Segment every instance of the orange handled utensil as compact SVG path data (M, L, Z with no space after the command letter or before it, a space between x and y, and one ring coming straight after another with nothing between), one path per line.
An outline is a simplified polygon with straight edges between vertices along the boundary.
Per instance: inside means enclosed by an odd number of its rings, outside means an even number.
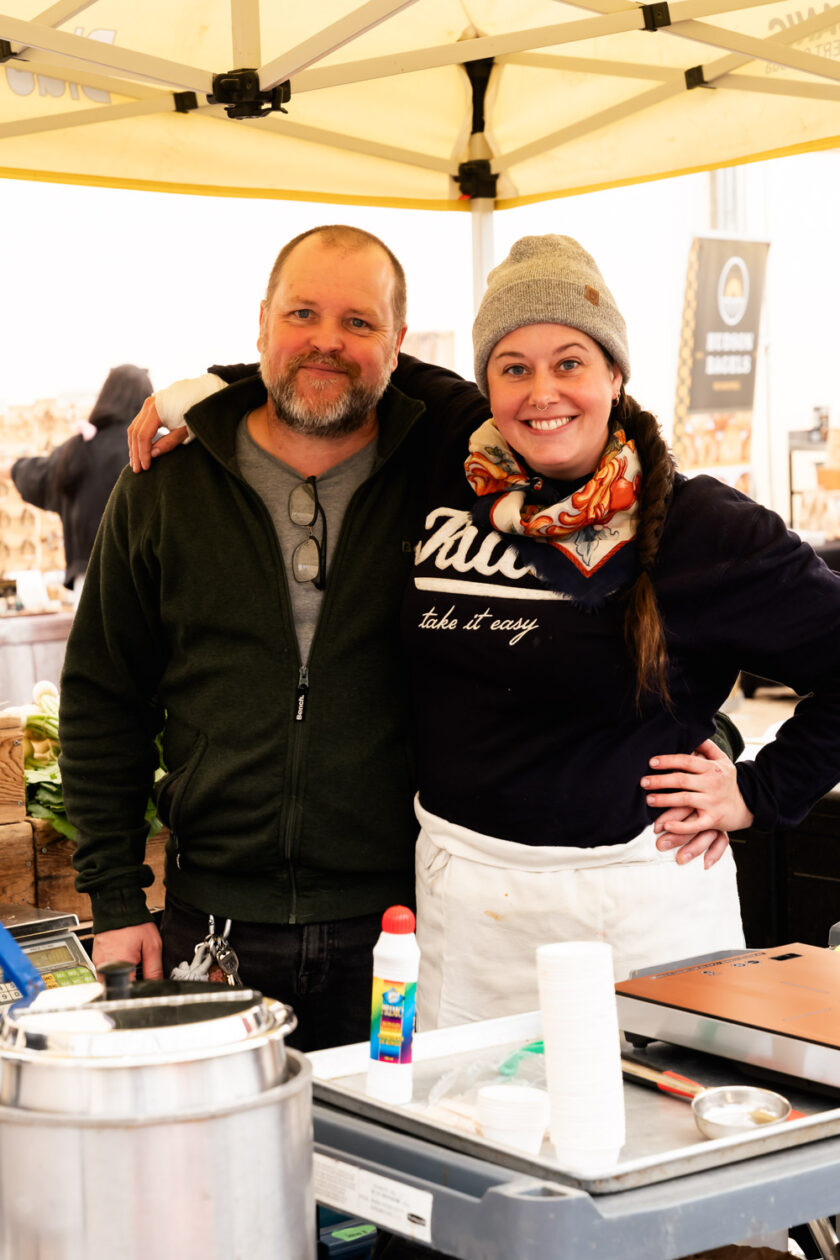
M692 1079L668 1070L663 1071L646 1064L631 1059L621 1058L622 1071L624 1078L640 1084L649 1086L688 1102L708 1087ZM806 1113L792 1109L787 1119L802 1118Z
M706 1087L698 1082L669 1070L663 1071L630 1059L622 1058L622 1072L625 1078L644 1084L689 1101Z

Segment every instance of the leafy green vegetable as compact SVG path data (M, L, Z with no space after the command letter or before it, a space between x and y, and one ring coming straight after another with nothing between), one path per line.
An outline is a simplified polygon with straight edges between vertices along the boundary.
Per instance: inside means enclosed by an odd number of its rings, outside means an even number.
M48 821L57 832L75 842L78 829L67 819L58 759L60 748L58 736L58 691L52 683L40 681L33 688L34 705L5 709L3 713L18 717L23 728L24 741L24 768L27 813L32 817ZM155 802L150 797L145 812L150 837L159 833L163 825L157 816ZM158 736L157 744L161 760L160 766L155 775L156 780L165 773L162 761L161 741Z

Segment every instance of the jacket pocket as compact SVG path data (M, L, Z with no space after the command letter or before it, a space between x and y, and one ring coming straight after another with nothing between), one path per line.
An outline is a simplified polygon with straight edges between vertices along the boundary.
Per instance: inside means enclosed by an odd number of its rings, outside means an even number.
M205 734L185 723L178 722L177 726L168 724L164 734L164 764L171 765L170 758L174 754L177 759L175 766L156 783L154 793L158 816L173 834L178 834L184 815L184 804L191 781L201 761L207 746L207 738Z

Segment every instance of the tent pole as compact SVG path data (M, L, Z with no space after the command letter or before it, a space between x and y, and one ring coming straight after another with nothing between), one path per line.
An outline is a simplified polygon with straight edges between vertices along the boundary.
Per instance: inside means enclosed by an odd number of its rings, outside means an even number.
M472 91L472 122L468 148L468 162L461 165L460 189L471 197L473 284L474 311L477 312L485 287L487 275L494 263L493 216L498 176L491 170L492 152L485 133L485 99L494 66L492 57L468 62L464 66Z
M494 200L487 198L472 198L470 205L472 229L473 298L476 313L485 289L487 274L494 264Z

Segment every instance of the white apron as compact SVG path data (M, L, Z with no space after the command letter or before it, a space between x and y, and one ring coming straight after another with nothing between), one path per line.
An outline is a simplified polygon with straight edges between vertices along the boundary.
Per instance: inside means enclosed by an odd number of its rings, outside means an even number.
M676 850L663 853L656 849L652 825L627 844L590 848L529 846L489 837L443 820L423 809L417 799L414 804L421 828L416 851L417 939L421 952L416 1023L419 1031L538 1009L535 952L537 945L561 940L605 940L613 946L616 980L626 978L631 971L717 951L744 947L734 860L730 848L710 870L704 870L702 856L681 867L675 860Z

